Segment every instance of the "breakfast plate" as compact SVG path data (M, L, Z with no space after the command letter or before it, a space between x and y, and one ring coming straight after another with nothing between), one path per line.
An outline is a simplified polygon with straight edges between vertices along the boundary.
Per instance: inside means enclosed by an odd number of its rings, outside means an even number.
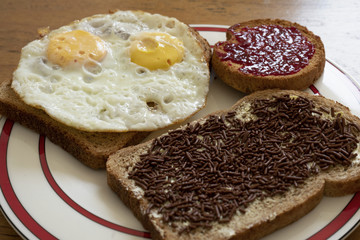
M107 186L105 170L93 170L82 164L45 137L2 117L0 121L0 200L1 210L15 230L25 239L150 239L150 235L135 218L129 209L125 207L115 193ZM266 240L277 239L340 239L346 237L360 222L360 192L352 195L334 198L324 197L318 206L308 214L296 222L265 237ZM360 116L360 85L339 67L331 61L327 59L323 76L306 91L313 94L321 95L339 102L349 107L355 115ZM228 108L245 95L232 89L223 83L213 73L206 107L187 121L195 119L217 110ZM227 26L215 25L192 25L208 40L211 45L221 40L225 40L225 33ZM153 133L148 137L154 137L167 129Z

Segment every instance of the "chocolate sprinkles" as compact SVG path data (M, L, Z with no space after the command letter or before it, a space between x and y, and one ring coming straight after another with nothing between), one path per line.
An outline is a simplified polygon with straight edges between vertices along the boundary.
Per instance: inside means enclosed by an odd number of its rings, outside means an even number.
M334 108L327 109L323 107L316 109L313 102L303 97L291 97L286 95L272 99L256 100L251 105L252 120L246 122L237 118L237 112L232 112L219 116L211 116L203 123L189 124L183 129L174 130L156 139L147 153L141 156L141 160L135 166L129 175L144 192L144 196L150 203L148 210L155 209L161 215L163 221L182 232L189 232L199 227L210 228L213 222L225 223L230 221L233 215L237 213L244 213L248 205L256 199L261 199L286 192L290 187L302 184L308 177L329 169L339 164L348 167L357 155L353 153L358 144L359 126L344 119L341 115L336 113ZM321 118L324 114L332 116L333 120Z

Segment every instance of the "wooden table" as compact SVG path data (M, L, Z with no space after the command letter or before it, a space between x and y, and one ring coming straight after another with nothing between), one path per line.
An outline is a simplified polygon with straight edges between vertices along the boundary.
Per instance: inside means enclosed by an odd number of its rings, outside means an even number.
M308 0L249 0L245 1L223 0L184 0L180 1L140 0L117 1L113 0L87 0L83 1L69 0L36 0L32 1L24 0L1 0L0 9L0 81L10 78L18 62L21 48L27 43L37 37L37 28L49 26L53 29L78 19L98 13L105 13L110 9L138 9L146 11L175 17L186 23L201 24L215 24L228 25L247 20L259 18L281 18L297 22L307 27L322 38L326 51L326 57L336 63L360 83L360 61L359 52L360 40L360 5L358 0L339 1L335 0L320 1ZM21 239L0 213L0 239ZM347 239L360 239L360 228L358 228Z

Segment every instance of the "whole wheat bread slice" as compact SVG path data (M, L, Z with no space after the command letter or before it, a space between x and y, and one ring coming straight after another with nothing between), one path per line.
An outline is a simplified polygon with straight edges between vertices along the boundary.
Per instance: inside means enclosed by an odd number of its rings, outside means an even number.
M94 169L105 168L105 164L108 156L121 148L141 142L150 132L131 132L123 133L89 132L81 131L67 126L49 117L44 111L25 104L11 88L11 80L1 82L0 89L0 114L33 130L48 137L51 141L60 146L84 164Z
M178 193L177 197L183 200L182 195L186 195L187 204L191 204L187 208L169 198L164 200L165 192L173 191L180 185L178 177L183 178L190 170L181 170L177 169L177 173L171 176L167 176L167 171L172 171L171 165L167 165L168 157L178 158L181 164L195 166L200 159L191 159L190 155L194 156L193 152L183 153L176 151L171 155L172 147L186 148L173 143L165 144L170 134L175 135L178 130L183 134L182 130L195 131L197 125L204 125L211 118L220 121L226 120L227 113L237 111L237 118L247 121L254 102L260 99L270 99L286 97L287 101L309 101L314 110L311 114L334 124L335 131L344 131L340 125L346 123L352 135L351 139L355 141L352 154L359 151L360 131L360 119L351 113L348 108L338 103L320 96L315 96L304 92L288 90L267 90L254 93L241 99L229 110L215 113L181 128L144 143L123 149L110 156L107 162L108 185L133 212L145 228L149 230L153 239L258 239L297 220L313 209L321 200L323 196L340 196L354 193L360 190L360 156L351 155L351 161L344 165L340 164L335 164L327 169L327 164L323 165L318 173L314 172L299 182L290 186L283 192L261 197L257 197L248 202L245 209L240 206L229 219L217 218L221 220L207 222L204 226L195 227L187 231L183 230L190 224L182 218L183 222L169 221L164 218L164 213L159 211L165 211L168 216L182 208L190 212L202 199L212 197L208 195L202 198L196 195L202 185L199 183L207 177L212 176L214 167L208 168L203 158L199 167L211 169L203 175L194 173L196 182L186 191ZM293 119L289 122L288 129L293 125L299 129L306 125ZM339 160L325 149L322 157L324 161L329 158L335 161ZM185 146L188 139L205 139L205 137L193 136L190 132L183 140ZM158 170L165 167L169 169L160 173L164 176L158 176ZM294 163L289 171L295 171L299 163ZM299 159L305 159L305 153L298 152ZM327 126L324 129L316 135L327 134ZM218 198L230 192L226 191L215 195ZM305 166L311 168L313 162L308 162ZM198 150L203 151L208 148L205 145ZM174 167L182 168L173 160ZM268 149L264 149L256 153L261 155L261 151L265 153ZM220 176L213 181L223 181ZM156 182L162 178L167 178L162 182ZM142 177L133 173L143 173ZM162 207L154 207L159 202ZM218 207L217 211L227 211ZM208 163L216 160L207 159ZM156 156L148 155L149 151ZM277 124L269 120L269 124ZM231 146L228 151L235 150ZM227 165L233 164L228 160ZM195 212L191 217L196 218ZM212 128L211 124L205 128ZM168 147L161 147L163 143ZM270 113L269 118L275 115ZM199 169L194 166L195 172ZM197 144L192 142L187 145ZM257 114L261 114L261 108ZM302 121L308 124L306 119ZM335 139L327 139L331 142ZM208 154L211 150L205 150ZM220 156L215 154L213 158ZM242 158L241 154L236 158ZM247 125L250 129L252 124ZM169 180L176 177L174 181ZM154 186L160 184L159 188ZM220 169L220 164L216 167ZM221 174L229 174L225 172Z
M303 36L314 45L315 53L309 61L308 65L299 71L295 73L287 75L257 75L244 73L238 69L243 66L235 62L228 60L223 62L221 55L224 51L224 44L216 44L214 47L214 53L212 57L212 65L216 73L225 83L234 88L243 92L248 93L260 90L279 88L280 89L303 90L307 88L317 80L322 75L325 64L325 49L320 37L316 35L305 27L297 23L279 19L258 19L239 23L232 26L227 30L226 38L226 43L238 43L233 33L242 31L243 28L251 28L263 25L272 25L285 27L287 28L294 27L300 31Z

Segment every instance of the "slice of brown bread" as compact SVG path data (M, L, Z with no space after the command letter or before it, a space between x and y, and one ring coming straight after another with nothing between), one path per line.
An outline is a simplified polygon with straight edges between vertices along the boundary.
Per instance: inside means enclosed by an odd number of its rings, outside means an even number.
M265 90L251 94L241 99L229 110L217 112L147 142L123 149L110 156L107 162L108 184L111 188L132 211L145 228L149 230L153 239L258 239L297 220L313 209L321 200L323 196L338 196L355 193L360 190L360 157L355 154L360 149L360 119L351 113L347 107L321 96L315 96L301 91L285 90ZM279 190L284 186L268 182L269 179L277 178L281 175L290 182L284 190ZM229 216L230 205L220 205L224 202L236 201L235 208ZM245 128L235 127L234 114L244 125L247 121ZM250 174L260 171L251 182L243 182ZM348 141L352 141L352 148L347 148L348 142L341 142L345 135L349 137ZM241 168L240 160L246 162L248 158L250 165ZM312 168L308 176L302 172L297 172L302 165L307 173ZM210 131L215 137L209 142L207 135ZM311 130L312 124L319 125L316 130ZM201 147L190 150L192 145ZM218 122L222 122L223 128L219 127ZM274 194L262 195L268 191ZM291 108L291 115L286 111ZM337 145L342 147L330 149ZM231 132L225 129L232 127ZM191 224L194 228L187 229ZM280 104L274 105L277 100ZM329 162L336 163L330 166ZM254 182L256 178L261 180ZM291 105L295 102L300 104ZM231 152L232 156L226 153Z
M237 70L242 66L239 64L228 60L226 61L222 60L221 53L224 53L224 44L215 44L214 51L212 58L212 66L216 73L225 83L234 88L243 92L248 93L260 90L277 88L281 89L304 90L312 84L322 75L325 64L325 53L324 46L320 38L306 28L296 23L278 19L259 19L240 23L232 26L228 30L226 35L227 40L226 43L238 43L233 33L242 31L242 29L246 27L250 28L263 25L273 25L285 27L294 27L300 31L314 46L315 52L307 65L299 71L295 73L287 75L266 75L264 76L247 73Z
M141 142L150 132L138 132L116 133L87 132L78 130L67 126L51 118L42 110L30 106L24 103L12 89L10 80L1 83L0 88L0 114L29 128L47 136L50 140L61 147L83 163L88 166L95 169L104 168L108 156L121 148Z

